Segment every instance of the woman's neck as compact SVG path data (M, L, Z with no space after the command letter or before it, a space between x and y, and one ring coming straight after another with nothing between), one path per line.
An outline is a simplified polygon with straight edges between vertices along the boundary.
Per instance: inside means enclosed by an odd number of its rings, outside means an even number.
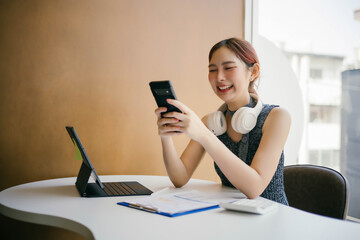
M230 111L235 111L244 106L250 103L250 94L245 94L247 95L244 95L238 99L234 101L228 102L226 102L227 106Z

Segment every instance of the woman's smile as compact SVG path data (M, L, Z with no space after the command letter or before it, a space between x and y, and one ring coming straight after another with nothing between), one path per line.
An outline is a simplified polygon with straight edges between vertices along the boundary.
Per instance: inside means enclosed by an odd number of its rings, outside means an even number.
M221 93L225 93L229 91L233 88L233 85L219 85L218 87L217 85L217 90Z

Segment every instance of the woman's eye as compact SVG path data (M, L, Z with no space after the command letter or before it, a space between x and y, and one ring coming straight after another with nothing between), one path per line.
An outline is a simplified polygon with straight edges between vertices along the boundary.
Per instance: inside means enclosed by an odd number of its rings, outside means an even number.
M217 70L215 69L209 69L209 72L215 72Z

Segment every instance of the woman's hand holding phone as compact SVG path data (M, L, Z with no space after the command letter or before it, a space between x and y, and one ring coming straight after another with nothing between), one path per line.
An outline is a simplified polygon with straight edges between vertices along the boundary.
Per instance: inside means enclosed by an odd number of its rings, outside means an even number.
M193 111L184 104L176 100L177 99L173 88L171 82L167 80L168 81L154 81L149 84L152 92L159 108L155 109L155 113L157 117L158 132L161 137L169 137L185 133L191 138L197 141L200 139L202 130L207 130L207 127L205 125Z
M159 108L157 110L158 121L159 131L160 136L168 136L177 135L181 133L184 133L194 140L200 142L202 137L204 133L208 133L209 131L201 119L188 107L184 104L177 100L172 99L168 99L167 102L172 105L179 109L182 112L169 112L164 114L162 119L160 114L167 109Z
M169 117L162 115L168 111L169 110L165 107L160 107L155 110L156 117L157 115L158 134L162 137L169 137L178 135L182 133L180 130L180 126L176 125L179 121L178 119Z

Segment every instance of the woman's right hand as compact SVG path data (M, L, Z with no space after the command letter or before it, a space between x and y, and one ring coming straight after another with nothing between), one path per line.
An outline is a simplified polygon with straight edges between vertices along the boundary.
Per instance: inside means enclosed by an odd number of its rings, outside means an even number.
M180 126L176 125L179 123L179 120L175 118L164 117L160 116L167 111L167 108L165 107L160 107L155 110L155 113L157 117L158 133L161 138L174 136L182 134L182 132L179 132Z

